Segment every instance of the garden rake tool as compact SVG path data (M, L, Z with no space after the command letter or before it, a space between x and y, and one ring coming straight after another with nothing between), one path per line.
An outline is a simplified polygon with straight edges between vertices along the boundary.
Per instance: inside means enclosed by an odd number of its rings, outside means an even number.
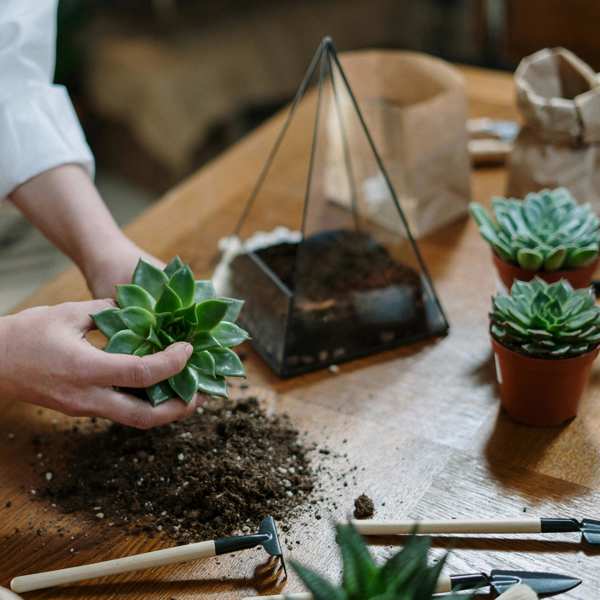
M540 533L544 534L570 532L581 532L583 540L592 545L600 545L600 520L567 518L519 518L517 519L448 520L417 520L395 521L365 520L354 520L353 524L359 533L366 536L375 535L399 535L415 533L422 534L507 534Z
M16 577L11 582L10 586L13 591L21 593L65 584L73 583L93 578L158 567L171 564L191 561L235 552L261 546L278 565L276 569L278 575L282 570L285 578L287 578L287 571L274 519L270 516L262 520L257 534L234 536L199 542L91 564Z

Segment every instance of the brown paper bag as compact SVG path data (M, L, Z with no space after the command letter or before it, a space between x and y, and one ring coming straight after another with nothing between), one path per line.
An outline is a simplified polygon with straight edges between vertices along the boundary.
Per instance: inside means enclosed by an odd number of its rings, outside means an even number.
M470 196L470 165L466 127L467 103L462 75L446 62L424 54L399 51L362 51L341 54L341 63L408 222L414 237L421 237L466 213ZM362 211L372 221L391 230L402 228L394 204L389 201L387 189L381 173L376 167L359 122L351 116L354 112L349 99L340 97L348 141L361 198ZM348 182L340 138L336 144L335 139L329 151L325 191L334 202L349 206ZM327 118L332 131L338 126L337 117L332 108Z
M592 69L572 53L564 48L542 50L522 60L515 74L518 106L524 121L522 129L515 142L509 161L508 196L523 198L527 193L547 188L566 187L581 202L591 202L600 210L600 82Z

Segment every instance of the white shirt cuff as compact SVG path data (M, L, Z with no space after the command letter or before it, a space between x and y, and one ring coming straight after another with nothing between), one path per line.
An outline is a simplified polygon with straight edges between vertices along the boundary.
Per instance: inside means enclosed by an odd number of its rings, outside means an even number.
M65 164L73 163L81 165L93 178L94 172L94 159L80 126L78 119L67 92L63 86L31 83L22 90L16 90L14 94L0 104L0 198L5 197L21 184L46 170Z

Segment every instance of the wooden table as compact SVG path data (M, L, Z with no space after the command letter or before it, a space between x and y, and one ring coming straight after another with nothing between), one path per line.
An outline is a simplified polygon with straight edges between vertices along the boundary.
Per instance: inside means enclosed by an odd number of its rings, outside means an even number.
M420 245L452 326L447 338L341 365L339 375L324 371L285 381L278 380L253 352L248 359L249 381L280 410L288 412L300 429L307 430L312 439L343 448L352 464L358 465L357 486L330 492L338 498L340 519L349 512L355 495L365 490L376 502L379 517L485 517L522 515L600 517L600 370L596 368L580 417L562 429L531 429L511 423L499 410L487 331L488 300L495 287L489 253L472 223L463 220L423 240ZM126 536L98 524L89 524L73 516L63 519L75 537L62 538L51 531L38 536L35 531L60 515L49 505L30 501L32 448L31 435L61 427L66 420L50 412L0 400L0 585L6 585L11 576L124 555L157 547L167 542ZM130 236L163 259L178 253L198 271L208 273L217 240L231 231L281 123L279 115L179 186L127 228ZM251 578L259 555L245 554L211 562L184 565L28 595L32 598L126 598L133 599L236 598L253 592ZM579 544L577 535L566 534L549 541L532 535L527 538L434 538L435 549L454 548L449 564L454 572L468 572L493 568L524 568L577 574L585 583L564 598L597 599L600 586L600 558ZM473 116L515 117L511 80L508 75L464 67ZM306 541L292 549L294 557L337 574L336 553L327 519L293 527L290 537ZM52 303L87 297L82 279L73 268L35 293L23 306ZM505 172L501 168L478 170L473 175L474 198L484 200L504 190ZM298 590L298 582L292 578L288 590ZM388 551L382 544L375 551Z

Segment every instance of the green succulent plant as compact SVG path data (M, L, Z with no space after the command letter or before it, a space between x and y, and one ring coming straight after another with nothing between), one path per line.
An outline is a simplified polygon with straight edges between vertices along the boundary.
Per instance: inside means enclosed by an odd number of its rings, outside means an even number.
M149 400L155 406L176 396L189 404L198 390L209 395L227 396L226 377L242 377L246 374L242 362L231 348L249 339L248 334L235 323L243 305L241 300L217 297L211 281L195 281L191 268L176 257L162 271L141 258L134 272L131 284L118 285L116 297L118 308L110 308L93 315L96 325L109 339L104 351L142 356L158 352L175 342L186 341L193 345L194 350L185 368L179 374L145 389Z
M523 201L504 198L493 198L492 205L494 220L490 216L484 207L477 203L471 203L470 212L478 225L481 236L488 242L499 257L508 262L514 263L527 270L536 271L540 270L553 271L560 269L573 269L590 264L598 257L600 246L600 221L589 204L578 205L569 192L563 188L528 194Z
M315 600L430 600L434 596L437 582L448 556L443 556L436 564L429 566L428 559L431 543L430 538L422 536L411 536L403 548L381 564L377 564L361 536L351 524L336 526L336 539L342 559L342 581L340 585L335 585L314 571L294 561L292 566ZM443 598L468 600L471 596L452 594Z
M497 294L492 301L493 306L490 315L492 336L506 347L531 356L546 358L559 358L575 356L591 351L600 343L600 307L596 304L592 289L574 290L567 280L563 280L550 284L537 277L529 282L516 281L512 286L510 294Z

